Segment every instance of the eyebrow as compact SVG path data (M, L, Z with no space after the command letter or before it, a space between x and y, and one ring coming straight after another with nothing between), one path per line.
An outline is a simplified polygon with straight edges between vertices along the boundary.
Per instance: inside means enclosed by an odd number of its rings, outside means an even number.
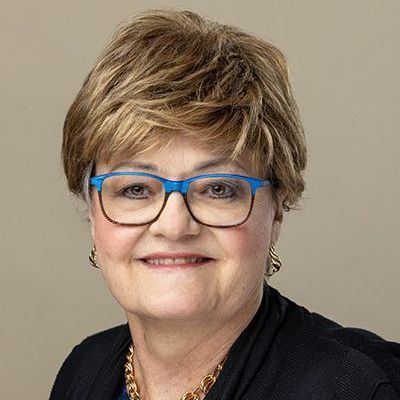
M229 162L224 158L219 158L217 159L211 160L197 164L193 169L192 172L200 172L214 167L223 166L235 166L245 172L247 171L242 164L237 161ZM130 168L139 169L147 171L158 172L159 170L156 164L151 163L147 163L139 161L125 161L117 164L112 168L111 172L117 169L125 166Z

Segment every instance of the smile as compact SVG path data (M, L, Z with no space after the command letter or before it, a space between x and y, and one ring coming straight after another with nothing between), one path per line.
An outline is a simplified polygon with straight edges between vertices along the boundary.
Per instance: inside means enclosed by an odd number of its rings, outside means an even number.
M203 265L213 260L209 258L188 257L186 258L170 258L148 259L141 259L145 264L153 266L168 266L166 267L175 266L185 267L198 266Z

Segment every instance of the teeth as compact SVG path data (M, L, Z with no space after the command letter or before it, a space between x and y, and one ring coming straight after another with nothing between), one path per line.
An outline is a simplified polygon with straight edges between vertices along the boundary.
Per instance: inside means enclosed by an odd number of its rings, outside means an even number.
M166 259L146 259L145 261L150 264L156 265L173 264L197 263L200 262L205 261L205 258L179 258L173 259L170 258Z

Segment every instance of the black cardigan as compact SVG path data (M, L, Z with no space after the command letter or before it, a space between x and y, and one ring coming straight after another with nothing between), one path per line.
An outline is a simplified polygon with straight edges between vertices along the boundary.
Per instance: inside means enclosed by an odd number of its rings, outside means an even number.
M205 400L304 400L400 400L400 344L387 341L368 331L355 328L346 328L316 313L311 312L283 296L273 287L265 286L263 299L255 316L231 347L226 363L216 382L207 395ZM123 382L123 367L131 336L127 323L88 337L75 347L64 362L56 378L49 400L112 400L116 390Z

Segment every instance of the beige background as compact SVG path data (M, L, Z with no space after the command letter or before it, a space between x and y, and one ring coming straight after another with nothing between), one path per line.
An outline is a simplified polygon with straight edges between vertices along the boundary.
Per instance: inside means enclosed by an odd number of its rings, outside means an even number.
M2 2L0 46L1 58L1 205L1 285L2 323L0 332L1 354L1 397L5 399L46 399L59 366L73 346L89 334L124 322L124 315L106 288L98 272L88 266L87 257L91 243L81 206L68 195L60 165L59 156L63 118L85 75L118 21L140 9L157 6L184 6L220 21L237 25L270 40L287 54L293 75L293 83L307 133L309 151L308 184L302 211L288 214L277 249L284 261L283 269L270 283L297 302L345 325L364 327L390 340L400 341L399 292L400 268L399 241L400 216L399 141L400 87L399 24L400 2L387 0L219 1L82 1L26 0Z

